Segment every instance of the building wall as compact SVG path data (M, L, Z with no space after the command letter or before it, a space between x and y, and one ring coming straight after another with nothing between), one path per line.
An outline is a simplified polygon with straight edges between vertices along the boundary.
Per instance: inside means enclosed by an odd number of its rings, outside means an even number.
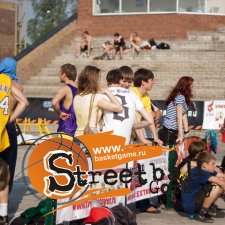
M19 60L17 68L17 72L20 83L23 84L33 76L37 75L41 70L43 68L47 66L56 56L60 54L61 49L65 46L69 44L74 39L76 32L76 20L75 20L69 24L58 32L43 43Z
M15 16L16 8L15 4L3 2L0 1L0 59L1 59L7 56L14 56L15 54Z
M129 37L131 33L135 31L138 32L141 37L145 38L170 39L185 39L188 31L215 31L218 27L225 26L225 16L217 16L185 14L165 14L132 15L110 16L93 16L92 13L92 0L78 0L78 31L81 32L85 30L89 31L91 35L96 36L109 36L116 32L121 33L125 38Z

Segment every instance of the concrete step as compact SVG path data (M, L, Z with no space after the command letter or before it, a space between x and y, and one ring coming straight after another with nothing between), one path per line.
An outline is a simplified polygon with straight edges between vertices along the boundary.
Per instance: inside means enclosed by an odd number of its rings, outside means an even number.
M194 88L193 92L196 99L200 100L207 97L207 99L225 99L225 93L224 84L223 82L217 83L219 82L210 83L206 81L208 80L205 80L201 82L195 82L194 84ZM38 83L38 86L35 82L26 84L24 87L24 91L27 96L30 97L38 97L40 94L40 97L48 96L49 97L53 97L54 95L61 86L62 85L58 82L53 82L51 83L45 82L45 84L43 79L42 82ZM155 96L155 98L160 99L164 99L173 87L176 82L175 80L167 80L163 82L161 78L161 82L157 82L157 78L155 86L151 92L151 95ZM107 85L103 85L104 81L103 77L101 82L104 87Z
M210 91L215 92L220 92L221 94L225 93L224 87L224 83L222 82L213 82L215 83L204 81L206 82L196 82L195 80L194 85L194 92L198 94L201 92ZM57 91L60 86L61 88L59 81L52 81L54 82L47 80L45 83L44 80L40 80L39 82L31 81L27 83L24 87L26 90L27 91L28 89L34 91L31 89L37 89L37 86L41 88L43 90L50 90L54 92L55 90ZM161 90L159 91L167 90L173 88L176 83L178 80L179 79L174 79L170 81L162 82L162 78L157 78L156 81L154 88ZM103 84L105 81L104 77L101 81L102 81Z
M125 52L123 56L123 60L138 61L136 60L149 61L178 61L176 60L188 62L199 61L207 62L210 58L214 60L222 61L222 60L225 56L225 51L223 52L203 52L205 53L199 52L190 52L192 51L187 52L167 50L153 50L155 51L151 51L145 52L141 51L137 57L136 55L134 59L133 59L130 52ZM89 57L89 59L83 57L75 58L75 57L72 53L66 52L56 57L53 62L57 62L57 63L69 61L67 62L74 62L84 60L82 61L93 60L96 56L100 56L103 54L101 50L99 53L93 54ZM116 59L119 59L119 56L116 56ZM106 57L105 60L103 61L106 61Z
M178 68L164 67L160 68L149 66L141 66L138 68L143 67L152 70L156 77L164 78L168 77L169 79L174 78L182 76L182 74L185 74L193 77L197 77L196 79L202 80L203 78L206 79L212 78L212 80L218 80L223 79L225 76L225 70L220 68L215 69L211 68L206 71L203 69L197 67L189 68L182 67ZM53 77L53 79L59 80L58 75L58 73L54 71L43 70L38 74L39 75L31 78L32 79L37 79L37 81L39 77L43 77L43 79L45 79L49 77ZM114 66L110 66L102 68L101 66L97 66L101 69L101 74L105 74L110 70L116 68L118 68L120 65L117 67L116 65ZM84 67L80 67L79 69L77 68L78 76ZM131 67L135 72L138 67L134 66L136 67ZM123 64L126 65L128 64Z
M43 98L50 97L48 98L53 98L57 91L60 87L60 84L57 85L59 86L44 86L36 85L32 85L28 84L30 85L24 85L24 94L28 97Z
M217 30L217 32L225 33L225 27L223 25L221 28L220 26Z
M195 71L189 72L191 71L185 71L188 72L195 80L196 81L203 82L224 81L225 77L225 72L224 70L222 74L219 70L218 72L200 71L197 74ZM176 79L180 78L182 73L179 71L170 72L165 70L166 71L158 71L154 69L152 69L156 79L158 78L160 79L164 78L168 78L168 80L173 79L171 78ZM57 74L56 76L56 73L47 73L43 72L36 76L32 77L31 80L36 81L34 82L49 81L53 82L55 81L59 82L59 78ZM80 71L78 69L78 76ZM111 69L113 68L109 68L109 70Z
M82 70L85 66L90 65L96 66L103 70L111 68L119 68L119 67L124 65L128 65L132 68L138 68L143 67L150 68L155 71L169 71L167 72L174 71L184 70L191 71L196 71L197 68L200 72L205 70L207 75L207 70L211 71L209 72L215 71L215 73L219 71L223 72L225 68L224 63L209 63L211 62L203 63L188 63L184 64L180 62L178 63L169 62L163 63L158 63L150 62L146 63L140 62L141 63L134 62L136 63L130 63L124 60L123 62L119 61L113 61L113 63L109 63L108 61L100 61L92 63L91 61L88 61L84 63L78 63L78 62L74 64L76 66L77 70ZM50 73L54 73L58 75L60 67L63 64L57 65L52 65L42 69L40 72L43 72L47 74Z
M51 68L56 69L60 68L61 65L65 63L71 63L77 66L82 66L90 64L95 65L109 66L114 65L121 65L128 64L132 66L135 65L140 66L138 65L143 65L148 66L146 65L159 66L174 67L178 66L191 67L201 66L214 67L225 67L225 57L221 57L220 60L215 60L214 57L210 58L209 57L207 61L194 60L190 61L177 60L171 61L166 60L168 59L160 60L142 60L138 58L134 60L122 59L124 60L93 60L85 58L81 58L77 59L70 58L70 61L63 58L53 60L46 68L53 69Z
M207 80L207 82L224 82L225 78L225 71L216 73L212 71L210 74L210 72L204 73L204 71L200 71L202 72L191 70L193 71L188 70L184 72L185 71L179 70L181 71L170 71L162 70L158 71L150 68L154 74L157 81L157 77L159 80L162 79L165 81L171 79L178 79L185 74L189 76L192 76L195 80L200 82L204 80ZM34 81L38 83L39 81L42 82L48 82L46 81L55 82L59 82L59 80L58 76L53 73L51 74L52 73L45 74L47 73L41 73L37 76L35 76L30 79L31 80L26 82ZM108 70L101 70L101 72L102 76L106 76L109 70L114 69L109 67ZM78 77L81 71L78 70L78 72L77 77ZM137 71L135 70L137 69L133 68L134 71Z
M140 51L152 52L156 51L161 52L171 52L169 51L177 52L181 52L181 50L186 53L191 52L223 52L225 48L224 45L225 42L217 43L195 43L195 42L191 44L187 43L184 43L180 42L182 43L171 44L171 49L164 50L162 49L142 50ZM96 53L103 52L103 50L102 46L95 45L93 48L92 53ZM66 48L61 52L67 52L75 55L75 52L73 46L71 46ZM129 47L124 51L130 51L130 47Z
M188 33L187 37L189 41L195 41L212 42L218 42L223 41L224 43L225 39L225 33L221 32L195 32L191 31L193 32L188 32Z
M76 47L80 37L74 37L70 44L64 47L59 55L46 67L41 70L38 75L31 78L24 87L25 94L30 97L53 97L56 92L61 85L58 76L61 65L67 63L71 63L75 65L79 74L82 69L89 64L100 68L102 76L100 85L105 86L105 77L107 72L111 69L126 65L130 66L134 71L138 68L143 67L150 69L154 72L155 76L156 84L151 93L152 97L159 100L165 99L171 89L182 75L192 76L195 80L194 85L194 92L195 100L202 100L225 99L225 91L224 87L225 75L225 28L221 28L216 32L189 32L189 40L156 40L157 43L163 42L167 43L171 46L170 50L141 51L138 57L131 61L131 53L129 50L125 51L123 60L119 60L117 55L116 60L92 60L96 56L103 54L102 44L108 40L112 40L112 37L93 37L93 50L90 58L75 58ZM127 45L130 43L126 40Z
M203 51L207 51L211 50L216 51L220 51L225 49L224 44L224 40L216 40L218 41L212 40L211 41L207 40L194 38L194 34L195 35L199 35L199 32L195 33L197 32L188 32L190 33L190 40L155 40L157 44L161 43L162 42L167 43L170 45L171 49L179 51L179 50L190 51L188 50ZM112 40L109 38L104 38L94 37L93 40L93 50L98 49L102 49L102 47L103 43L107 40ZM79 43L79 40L74 39L71 43L71 45L66 48L64 50L71 49L75 52L77 48L77 44ZM214 33L217 35L223 34L223 31L219 31ZM126 45L129 46L129 42L130 41L126 40ZM210 33L211 37L213 33ZM203 34L201 33L200 33L201 36Z

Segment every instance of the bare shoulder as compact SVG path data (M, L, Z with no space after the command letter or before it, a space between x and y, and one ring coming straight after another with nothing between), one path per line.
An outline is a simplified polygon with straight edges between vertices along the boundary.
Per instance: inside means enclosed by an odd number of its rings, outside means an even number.
M15 88L20 89L18 90L23 91L23 86L18 83L14 81L12 81L12 86Z
M197 162L195 161L191 161L191 167L192 169L196 167L197 167Z
M68 93L69 89L70 88L65 85L64 85L60 87L59 87L54 98L58 97L56 98L60 97L60 98L64 96Z
M63 85L62 90L63 94L64 92L66 96L70 96L72 92L71 93L71 89L68 85L64 84L66 85ZM77 88L77 84L78 83L74 82L70 84L72 85L72 86L76 88Z
M14 81L12 81L12 93L10 102L9 107L10 111L12 112L15 108L17 104L17 103L22 101L27 102L27 100L23 93L23 86Z
M92 41L92 36L89 35L87 38L87 41L90 42Z

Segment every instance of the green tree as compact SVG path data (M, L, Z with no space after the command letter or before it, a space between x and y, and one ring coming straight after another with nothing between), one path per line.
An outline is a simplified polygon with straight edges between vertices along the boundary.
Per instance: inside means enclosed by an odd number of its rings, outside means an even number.
M30 39L32 43L36 42L39 39L65 20L66 19L68 14L69 9L71 13L75 13L76 9L76 5L77 1L75 0L31 0L34 13L34 18L29 20L28 23L28 28L27 32Z

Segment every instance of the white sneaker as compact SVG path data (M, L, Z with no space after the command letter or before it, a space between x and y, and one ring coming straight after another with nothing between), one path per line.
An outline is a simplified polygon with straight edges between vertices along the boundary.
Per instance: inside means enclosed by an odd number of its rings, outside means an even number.
M82 57L88 58L86 57L88 56L87 53L83 52L85 53L82 53Z

